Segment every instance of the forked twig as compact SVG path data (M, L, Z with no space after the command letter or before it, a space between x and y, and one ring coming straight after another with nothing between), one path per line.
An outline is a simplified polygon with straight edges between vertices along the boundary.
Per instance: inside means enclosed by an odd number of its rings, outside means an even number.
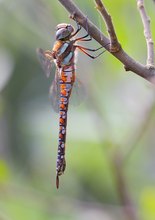
M106 9L102 3L101 0L95 0L96 4L96 7L101 14L106 24L107 29L109 34L110 40L110 51L113 52L118 52L120 49L120 45L117 38L114 27L112 21L111 17L108 13Z
M144 0L137 0L137 6L139 10L141 17L144 29L144 35L146 39L147 49L147 60L146 64L148 68L154 68L154 45L151 33L150 24L150 18L147 16L146 11L144 5Z

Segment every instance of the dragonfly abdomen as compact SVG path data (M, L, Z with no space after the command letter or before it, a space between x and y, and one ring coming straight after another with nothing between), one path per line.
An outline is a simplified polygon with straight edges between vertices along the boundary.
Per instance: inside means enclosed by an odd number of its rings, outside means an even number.
M60 89L59 111L59 141L58 146L57 165L57 189L59 186L59 176L63 174L64 171L66 166L65 155L66 134L67 122L67 115L69 100L71 92L75 77L74 69L74 65L73 64L70 66L63 66L60 72L60 79L59 83Z

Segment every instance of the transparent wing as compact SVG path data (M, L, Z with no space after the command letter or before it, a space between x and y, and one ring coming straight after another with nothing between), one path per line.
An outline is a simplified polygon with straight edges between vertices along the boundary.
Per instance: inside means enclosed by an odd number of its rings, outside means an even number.
M82 82L78 79L76 79L74 84L73 87L71 94L70 101L69 101L71 105L76 106L77 106L85 99L86 95L86 91L84 86ZM59 108L60 92L59 79L59 75L58 70L56 70L55 77L54 81L53 81L49 91L51 103L54 110L54 111L58 113L59 112Z
M50 97L52 106L55 112L59 113L59 106L60 94L59 77L59 73L57 67L56 69L55 76L51 86L49 92ZM43 70L46 76L48 77L50 76L53 64L53 59L52 52L48 50L44 50L40 48L37 49L37 54ZM71 94L70 101L71 104L75 106L79 105L84 100L86 96L86 92L85 87L84 87L82 82L76 77Z
M37 48L36 53L37 51L37 55L43 70L46 76L49 77L51 74L53 63L53 59L52 52L48 50L44 50L40 48ZM53 109L57 112L59 111L59 101L60 95L59 82L58 71L56 68L55 76L49 91L50 96Z
M76 79L74 83L70 99L70 103L74 106L78 106L80 104L85 100L86 96L86 88L84 84L79 80L80 79L76 77Z
M59 79L59 75L58 70L56 67L55 77L50 88L49 93L51 101L52 106L54 110L54 111L58 113L59 112L59 108L60 92Z
M40 48L36 48L38 49L36 50L38 58L41 64L43 70L46 76L48 77L50 76L53 63L53 59L52 52L48 50L47 50L44 51L44 50Z

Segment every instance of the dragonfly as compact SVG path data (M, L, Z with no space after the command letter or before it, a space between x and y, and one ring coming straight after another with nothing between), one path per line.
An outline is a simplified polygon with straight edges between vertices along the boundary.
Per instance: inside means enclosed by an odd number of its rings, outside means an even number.
M76 72L75 63L76 51L79 50L91 58L94 59L100 56L105 50L101 52L96 56L92 56L89 52L94 52L99 50L104 47L100 47L96 49L92 49L81 46L76 43L86 41L91 41L92 39L88 32L84 36L75 38L81 29L81 25L77 22L77 26L76 31L71 24L61 23L56 26L56 40L52 49L53 50L44 50L40 48L37 49L37 53L41 64L44 71L47 77L50 76L53 63L55 63L56 69L55 76L51 86L50 91L52 101L52 105L55 111L59 113L59 132L58 149L56 167L56 187L59 188L59 177L64 173L66 166L65 154L66 146L66 140L67 118L67 114L70 98L72 92L73 86L76 81Z

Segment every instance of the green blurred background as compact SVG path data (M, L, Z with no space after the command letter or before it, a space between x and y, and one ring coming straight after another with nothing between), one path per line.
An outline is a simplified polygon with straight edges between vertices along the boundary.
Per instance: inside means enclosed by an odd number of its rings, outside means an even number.
M36 48L51 49L55 39L55 26L61 22L76 24L69 19L69 15L59 2L50 0L45 1L41 0L0 0L0 220L82 220L86 219L93 220L122 220L127 219L121 199L119 185L115 168L114 157L123 155L125 159L123 166L124 177L129 196L140 219L155 220L155 162L154 158L155 152L155 97L154 88L150 83L130 72L125 72L122 64L107 52L97 59L92 61L88 56L78 53L77 73L86 88L87 94L84 102L75 108L70 105L68 115L67 142L67 150L66 154L67 166L65 173L60 179L60 190L55 189L55 169L58 139L58 115L52 110L48 93L52 79L44 76L36 55ZM145 64L146 56L146 45L144 37L142 24L135 0L127 1L119 0L115 1L107 0L105 4L112 17L120 43L123 47L132 57ZM105 26L95 7L94 0L89 1L75 0L77 4L86 15L106 34ZM154 27L155 21L155 4L151 0L146 2L146 9L151 19L152 33L155 40L155 31ZM94 49L99 46L97 42L93 41L83 45Z

